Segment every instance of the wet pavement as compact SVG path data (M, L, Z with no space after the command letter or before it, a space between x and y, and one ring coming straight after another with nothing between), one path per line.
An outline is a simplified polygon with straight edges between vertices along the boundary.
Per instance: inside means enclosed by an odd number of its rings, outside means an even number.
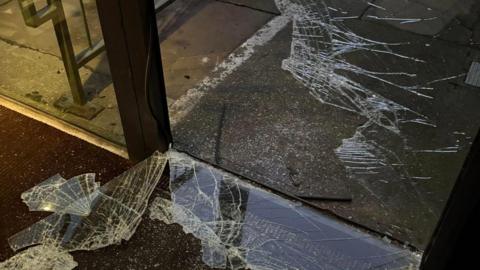
M157 14L157 24L159 33L167 94L168 98L172 102L182 96L188 90L200 82L211 73L215 66L222 62L225 58L274 16L273 14L251 9L247 7L234 5L227 1L201 0L177 0ZM259 1L266 3L270 1Z

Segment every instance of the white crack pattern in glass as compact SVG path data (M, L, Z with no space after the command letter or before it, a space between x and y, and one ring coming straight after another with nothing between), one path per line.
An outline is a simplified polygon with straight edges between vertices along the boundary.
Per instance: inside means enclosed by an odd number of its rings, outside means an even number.
M418 257L408 250L396 247L380 240L373 236L342 224L297 203L290 201L251 185L234 176L197 161L188 156L171 150L169 154L171 200L160 197L155 198L150 207L150 219L160 220L168 224L177 223L181 225L184 231L201 240L203 260L209 267L227 269L410 269L414 269L418 263Z
M415 63L425 63L424 60L397 53L393 50L397 46L407 46L409 42L388 43L372 40L356 34L345 25L344 20L350 14L342 12L346 17L335 17L329 13L339 11L327 5L324 1L306 0L276 0L277 6L283 15L291 18L293 25L291 49L290 56L282 62L282 68L309 89L312 96L322 103L360 115L366 119L365 123L358 128L352 137L343 139L341 144L335 151L336 156L342 161L351 179L356 179L360 176L368 174L380 181L386 176L385 172L393 173L403 180L429 179L430 176L418 176L410 175L402 156L411 156L417 153L455 153L462 148L459 144L432 149L414 150L408 143L402 132L402 128L407 124L420 125L432 128L437 126L427 116L382 95L373 89L358 82L358 78L365 78L382 83L390 88L389 91L403 91L418 96L421 102L429 102L433 97L427 93L434 89L431 84L458 78L466 74L453 75L418 85L401 85L394 82L400 78L417 78L416 74L404 72L383 72L369 70L348 62L347 56L353 53L371 53L377 55L386 55ZM379 133L392 142L397 142L394 148L377 139ZM413 23L428 20L411 18L405 19L394 18L408 23ZM375 9L386 9L371 3L366 3ZM416 194L415 186L410 186ZM418 202L423 203L420 196ZM357 15L350 18L359 18Z
M29 190L22 193L21 197L24 203L28 206L30 211L40 211L61 213L68 214L72 214L80 216L89 216L91 209L91 204L97 194L96 192L100 185L95 180L95 174L90 173L76 176L68 180L66 180L58 174L53 176Z

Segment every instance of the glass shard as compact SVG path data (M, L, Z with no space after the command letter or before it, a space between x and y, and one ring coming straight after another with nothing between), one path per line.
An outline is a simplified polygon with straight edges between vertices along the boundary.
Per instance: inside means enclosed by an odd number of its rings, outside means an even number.
M89 216L91 209L91 203L95 195L95 191L99 188L99 184L95 182L95 174L86 174L73 177L67 181L58 174L53 176L22 194L21 197L24 202L28 206L30 211L41 211L72 214L80 216Z
M109 182L95 191L91 197L91 210L89 215L83 216L67 213L55 213L10 237L9 242L12 249L16 251L23 248L38 244L53 246L65 251L82 250L92 250L118 243L124 240L128 240L134 233L147 206L148 200L155 187L159 181L166 164L166 156L157 152L149 158ZM50 185L54 182L62 182L59 178L52 180L46 183Z
M465 80L465 83L476 87L480 87L480 63L478 62L472 62L469 71Z
M25 250L19 253L13 257L5 261L0 263L0 269L9 270L29 270L33 269L42 270L68 270L73 269L78 266L71 255L69 253L50 246L38 245Z
M161 220L169 224L178 222L186 233L191 233L202 242L203 260L209 267L235 269L408 269L418 264L417 258L409 251L388 244L372 236L339 223L305 207L248 184L233 176L220 171L208 165L196 161L178 152L169 151L171 201L157 196L150 207L150 218Z
M404 43L388 43L372 40L356 34L340 21L333 21L326 4L322 1L300 0L276 0L277 4L282 13L292 18L293 26L291 56L283 61L282 68L288 71L311 91L312 96L321 102L338 108L356 113L368 119L370 125L374 125L387 129L396 134L400 133L399 128L400 123L413 122L432 126L427 117L379 94L351 77L360 76L381 82L391 87L414 94L427 99L432 98L423 92L432 88L411 85L401 85L388 78L402 77L409 78L417 75L404 72L372 71L348 62L347 56L354 52L368 52L406 59L415 62L423 62L422 60L399 54L394 52L391 47L395 46L404 45Z

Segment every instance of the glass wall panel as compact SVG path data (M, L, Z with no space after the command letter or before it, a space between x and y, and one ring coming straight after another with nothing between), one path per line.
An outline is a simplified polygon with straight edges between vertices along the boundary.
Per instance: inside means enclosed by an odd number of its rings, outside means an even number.
M44 1L6 0L0 4L0 95L48 114L100 136L119 145L125 145L122 127L103 42L100 24L94 0L48 0Z

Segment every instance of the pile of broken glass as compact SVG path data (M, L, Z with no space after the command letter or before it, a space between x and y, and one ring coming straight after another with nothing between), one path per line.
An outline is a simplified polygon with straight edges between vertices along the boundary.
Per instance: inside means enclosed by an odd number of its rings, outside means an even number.
M33 269L29 267L35 265L34 269L72 269L77 265L68 252L79 250L92 250L119 243L123 240L129 240L140 223L143 214L147 207L149 198L160 179L166 164L166 156L157 152L149 158L102 186L95 181L95 174L83 174L67 180L58 175L53 176L22 194L22 199L27 205L31 211L42 211L53 212L53 214L10 237L9 242L12 249L16 251L29 247L34 246L18 254L9 260L0 264L0 269Z
M182 226L184 232L192 235L202 242L202 261L211 268L231 269L413 269L418 263L418 256L406 249L387 243L376 237L336 221L297 202L289 200L248 183L244 180L180 153L170 150L167 155L157 153L104 185L95 182L95 174L85 174L66 180L57 174L22 194L22 198L31 211L49 211L54 213L9 238L11 249L22 252L0 264L0 269L72 269L78 266L70 252L78 250L94 250L129 240L140 223L154 189L158 185L168 160L170 175L170 200L160 197L154 198L150 206L150 222L162 221L166 224L176 223Z

